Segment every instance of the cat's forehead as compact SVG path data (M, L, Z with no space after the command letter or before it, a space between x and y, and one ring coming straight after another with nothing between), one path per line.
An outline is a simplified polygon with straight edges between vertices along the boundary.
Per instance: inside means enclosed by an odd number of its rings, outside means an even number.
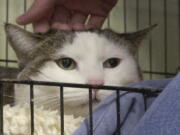
M128 47L126 41L125 43L123 39L120 39L116 40L116 34L108 31L100 30L95 30L91 31L58 31L54 33L47 34L43 41L41 41L39 45L36 45L36 46L30 54L32 59L34 59L38 57L43 57L43 59L50 60L56 60L63 57L81 58L100 59L105 59L109 57L121 57L121 58L129 56L131 54Z
M56 50L56 54L58 55L62 55L76 57L92 57L96 58L101 57L113 57L120 56L122 57L128 53L126 46L120 45L119 44L108 39L105 35L97 33L98 32L76 32L72 42L68 42L64 43L63 47Z

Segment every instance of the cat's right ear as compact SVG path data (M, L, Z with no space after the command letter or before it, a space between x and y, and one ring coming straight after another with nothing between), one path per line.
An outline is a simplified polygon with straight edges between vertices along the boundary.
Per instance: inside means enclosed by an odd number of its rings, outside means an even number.
M17 56L19 64L20 64L19 66L21 67L25 65L28 60L28 54L41 39L42 41L42 38L36 34L31 33L17 26L12 24L7 24L7 22L4 26L6 34L7 37L9 42L10 42L10 44L15 52Z

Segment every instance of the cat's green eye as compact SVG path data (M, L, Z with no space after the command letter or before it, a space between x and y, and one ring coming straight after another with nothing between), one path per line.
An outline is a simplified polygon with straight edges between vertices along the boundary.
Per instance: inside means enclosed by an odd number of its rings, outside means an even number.
M62 58L58 60L56 60L57 65L63 69L66 70L72 70L76 68L76 63L73 59L69 58Z
M106 68L114 68L118 66L120 62L120 59L118 58L111 58L107 59L103 64L103 67Z

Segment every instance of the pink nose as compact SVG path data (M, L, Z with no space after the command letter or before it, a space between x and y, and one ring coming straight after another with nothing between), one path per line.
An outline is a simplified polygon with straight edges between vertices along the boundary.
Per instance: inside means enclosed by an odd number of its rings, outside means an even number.
M94 85L103 85L104 83L104 81L103 80L99 80L93 79L95 80L89 80L88 79L87 84Z
M103 85L104 83L104 81L103 80L99 80L93 79L95 80L89 80L88 79L87 84L94 85ZM99 89L92 89L92 91L93 99L97 99L97 96Z

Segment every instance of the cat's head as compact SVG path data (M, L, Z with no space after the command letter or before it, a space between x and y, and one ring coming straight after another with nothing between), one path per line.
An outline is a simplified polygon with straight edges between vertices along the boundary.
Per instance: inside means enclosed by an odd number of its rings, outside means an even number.
M14 25L6 24L5 26L5 30L12 47L16 53L21 71L17 79L23 79L28 80L28 79L44 81L66 82L71 83L93 84L96 85L115 85L120 86L125 85L139 81L141 79L140 74L137 63L135 59L135 54L141 42L147 34L154 26L145 29L140 31L129 33L124 33L120 34L107 29L105 30L79 31L60 31L62 30L48 32L48 33L39 35L28 32ZM64 94L65 101L69 102L69 104L83 104L88 102L88 90L79 90L71 88L65 88ZM97 93L96 97L99 101L111 93L111 92L100 90L101 91L94 90L94 94ZM49 89L50 93L60 95L54 91Z

